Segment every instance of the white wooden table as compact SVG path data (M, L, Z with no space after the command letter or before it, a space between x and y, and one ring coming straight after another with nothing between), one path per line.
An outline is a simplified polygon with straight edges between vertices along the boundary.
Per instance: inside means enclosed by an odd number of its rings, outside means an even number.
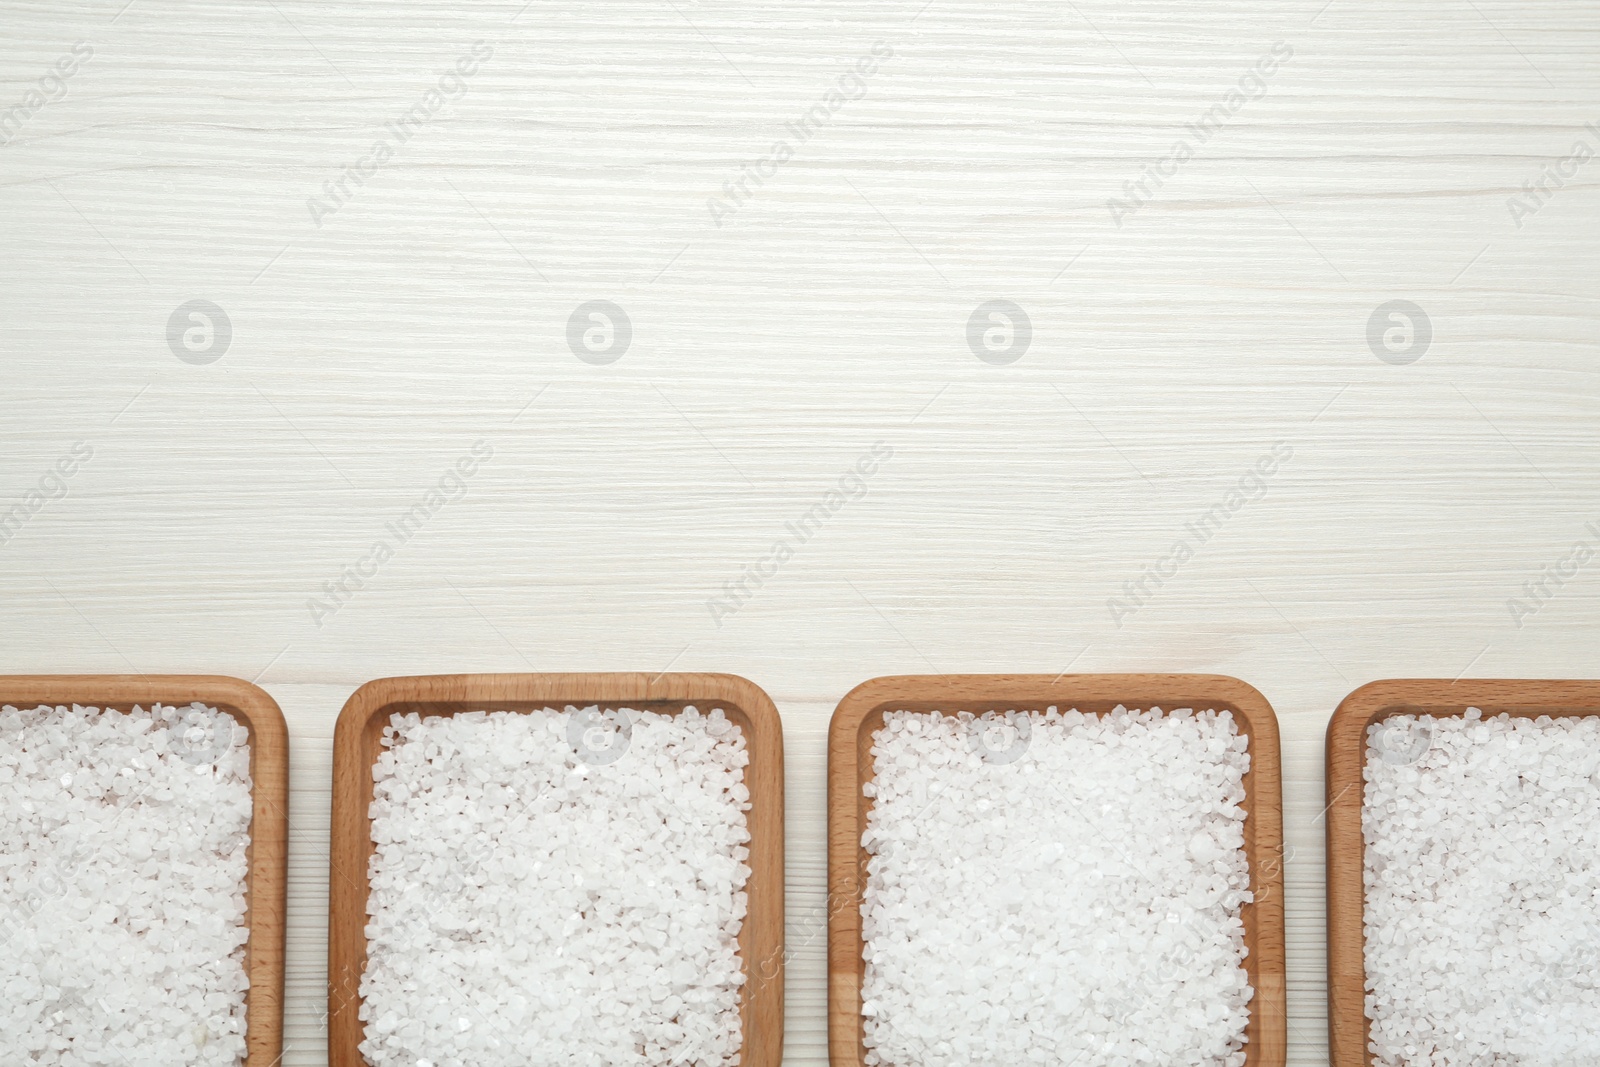
M762 6L713 0L588 3L0 2L0 253L5 451L0 456L0 670L208 672L260 679L288 713L294 744L288 1067L321 1064L328 785L333 718L353 686L373 676L477 670L722 670L747 676L772 693L785 718L789 767L789 1063L823 1063L824 732L831 707L856 682L887 672L1215 671L1244 677L1276 704L1285 747L1292 1062L1324 1063L1321 736L1332 707L1360 682L1392 676L1596 676L1598 563L1578 568L1534 602L1523 589L1583 540L1600 546L1600 388L1595 375L1600 223L1600 111L1600 7L1571 2L1013 3L942 0ZM876 442L890 451L859 484L848 475ZM632 329L587 315L592 300L622 308ZM1248 475L1278 447L1271 476Z

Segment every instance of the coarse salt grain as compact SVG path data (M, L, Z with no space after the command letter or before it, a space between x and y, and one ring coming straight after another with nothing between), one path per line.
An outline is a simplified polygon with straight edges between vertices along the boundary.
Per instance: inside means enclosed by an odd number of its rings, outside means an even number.
M870 856L862 910L865 968L861 993L866 1064L889 1067L963 1067L978 1063L1091 1063L1108 1067L1159 1064L1241 1065L1250 998L1240 906L1252 899L1243 836L1247 744L1228 711L1130 711L1120 706L1104 716L1056 711L983 715L889 712L873 743L874 779L864 790L874 800L862 841Z
M1600 717L1483 717L1479 708L1455 716L1395 715L1369 726L1363 778L1365 998L1371 1052L1384 1067L1526 1064L1578 1065L1600 1063L1600 756Z
M252 811L248 732L228 714L197 703L183 709L160 705L126 713L89 707L0 708L0 1063L52 1067L135 1064L236 1067L245 1052L247 974L244 969L247 852Z
M747 908L749 792L743 781L748 758L744 735L718 708L705 715L690 707L678 715L572 707L522 713L481 711L447 717L392 716L374 772L367 968L361 979L364 1056L375 1067L411 1067L423 1061L445 1067L524 1067L528 1064L732 1066L739 1060L741 971L737 940Z

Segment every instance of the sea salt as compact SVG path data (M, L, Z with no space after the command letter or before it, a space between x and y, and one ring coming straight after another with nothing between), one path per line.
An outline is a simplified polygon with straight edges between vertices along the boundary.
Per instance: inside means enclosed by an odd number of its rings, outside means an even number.
M1397 715L1369 727L1363 803L1366 1003L1371 1051L1381 1065L1561 1065L1575 1067L1600 1063L1600 775L1600 717L1484 718L1478 708L1457 716Z
M244 1055L246 975L244 965L247 853L252 806L247 731L226 713L198 704L187 707L135 707L127 713L82 706L0 707L0 1064L57 1067L141 1065L234 1067Z
M1216 1065L1240 1067L1251 991L1246 972L1241 905L1252 900L1243 836L1247 744L1228 711L1130 711L1120 706L1103 717L1055 710L976 717L891 711L873 740L874 778L864 789L873 802L862 842L870 857L862 910L865 962L862 991L866 1064L890 1067L967 1067L972 1064Z
M747 909L746 738L720 710L675 714L572 707L523 713L480 711L448 717L394 716L384 732L386 749L374 767L367 968L360 982L365 1038L360 1049L373 1067L525 1067L530 1064L732 1066L739 1060L741 971L737 940Z

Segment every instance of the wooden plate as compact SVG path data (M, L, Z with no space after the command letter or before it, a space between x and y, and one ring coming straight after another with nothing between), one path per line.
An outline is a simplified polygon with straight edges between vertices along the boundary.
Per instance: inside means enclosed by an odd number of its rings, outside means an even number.
M1329 724L1326 742L1326 840L1329 1034L1331 1067L1363 1067L1371 1063L1368 1020L1365 1011L1364 924L1364 847L1362 816L1367 727L1394 714L1461 715L1469 706L1481 709L1485 717L1506 713L1519 717L1600 715L1600 681L1466 680L1382 680L1357 688L1342 701Z
M329 1067L363 1067L360 980L365 968L369 859L375 851L368 812L373 796L372 768L380 754L383 729L392 714L449 715L480 710L532 711L552 707L600 705L675 714L692 705L706 712L718 707L744 731L749 757L744 780L750 792L748 910L738 941L746 980L741 1002L742 1067L777 1067L782 1051L784 942L783 757L781 720L768 695L748 680L725 674L596 673L592 674L483 674L388 678L365 683L350 697L339 717L335 732L331 840L329 953Z
M1246 1067L1281 1067L1286 1057L1285 942L1282 882L1282 826L1279 744L1276 716L1262 694L1239 680L1219 675L966 675L881 677L861 684L841 701L830 724L828 779L829 900L828 997L830 1063L835 1067L860 1067L865 1055L860 993L864 968L860 907L866 881L868 855L859 843L872 804L860 787L873 778L872 737L888 710L931 712L1041 710L1050 705L1103 715L1120 703L1132 708L1230 710L1241 733L1248 736L1252 770L1245 776L1245 846L1256 901L1241 908L1248 953L1244 965L1255 993L1246 1030Z
M136 705L147 708L156 702L181 707L196 701L229 713L249 731L253 810L247 854L246 923L250 931L244 963L249 982L246 1006L246 1067L276 1067L282 1051L289 750L286 724L277 703L260 688L237 678L205 675L0 675L0 703L25 708L76 704L126 712Z

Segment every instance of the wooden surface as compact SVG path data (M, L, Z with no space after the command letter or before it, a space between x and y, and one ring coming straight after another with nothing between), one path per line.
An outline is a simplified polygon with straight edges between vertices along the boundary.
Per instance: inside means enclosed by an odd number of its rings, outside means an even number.
M788 740L788 1065L825 1064L825 758L829 714L865 678L906 673L1211 672L1243 677L1272 700L1283 734L1291 1065L1326 1067L1322 737L1333 707L1376 677L1600 677L1600 574L1591 563L1517 626L1506 604L1600 519L1600 161L1591 161L1518 227L1506 205L1600 119L1600 8L1580 1L1117 0L876 0L872 3L501 2L0 0L0 109L9 108L81 38L96 53L0 152L0 515L82 440L94 454L0 549L0 672L216 672L259 681L282 705L294 735L286 1067L323 1067L331 735L345 698L372 677L478 671L732 671L773 694ZM480 38L495 48L471 87L318 227L306 206ZM897 54L720 228L706 206L881 38ZM1296 54L1148 203L1117 226L1106 208L1281 39ZM320 625L309 607L482 438L494 456ZM1108 610L1280 438L1294 456L1130 616ZM894 455L730 616L708 609L880 439ZM629 351L606 367L575 358L564 331L578 304L599 298L624 305L635 327ZM976 359L964 334L971 313L989 299L1011 299L1031 315L1032 347L1008 367ZM214 300L231 316L231 347L209 366L180 361L167 344L168 316L191 299ZM1386 364L1367 345L1368 317L1392 298L1424 307L1434 336L1417 363Z
M1351 693L1339 706L1328 726L1326 750L1326 816L1328 976L1330 1055L1331 1067L1367 1067L1372 1061L1367 1049L1369 1026L1365 1011L1364 926L1364 855L1362 821L1367 728L1393 714L1461 715L1469 706L1481 709L1486 717L1506 713L1523 717L1600 715L1600 681L1397 679L1372 682Z
M363 1067L360 979L365 967L369 859L374 853L369 812L373 794L372 768L382 750L382 733L392 714L449 715L481 710L529 712L549 707L601 705L676 715L691 704L704 712L720 707L744 733L749 757L744 780L750 791L748 910L738 941L746 982L740 1004L743 1039L740 1063L752 1067L777 1067L782 1053L784 1005L784 783L782 723L768 696L752 683L726 674L595 673L591 674L486 674L387 678L366 683L350 697L336 725L329 877L328 1004L328 1062L334 1067Z
M1240 733L1248 737L1251 766L1242 783L1246 792L1245 847L1256 902L1241 907L1248 953L1244 965L1255 992L1246 1029L1246 1067L1283 1067L1287 1046L1281 770L1277 721L1269 702L1250 685L1221 675L1129 675L931 675L876 678L855 688L840 703L830 724L828 763L828 1022L831 1067L860 1067L865 1057L860 991L864 970L860 907L866 884L868 855L859 842L872 804L860 787L873 779L872 738L889 710L947 713L1043 709L1050 705L1101 715L1120 703L1132 708L1229 710Z
M79 704L126 712L136 705L147 708L157 702L182 708L196 701L229 713L249 731L252 813L247 851L246 922L250 932L245 947L244 968L250 984L246 1004L246 1067L278 1067L283 1045L290 746L283 713L271 697L256 686L232 677L197 675L0 675L0 703L24 707Z

